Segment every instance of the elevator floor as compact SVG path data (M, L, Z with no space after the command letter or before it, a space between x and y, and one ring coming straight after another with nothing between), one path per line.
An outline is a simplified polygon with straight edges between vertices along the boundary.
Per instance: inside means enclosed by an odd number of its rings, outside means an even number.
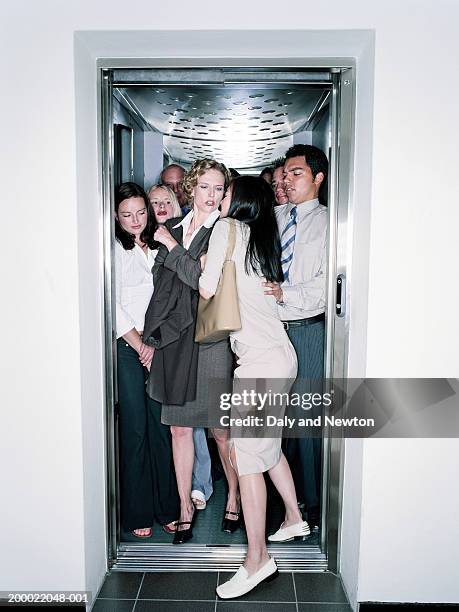
M226 501L226 485L222 477L214 482L214 492L208 502L205 510L198 511L193 528L193 537L189 544L209 544L214 545L247 544L246 535L244 529L238 529L234 534L229 534L220 530ZM268 481L268 501L266 531L268 535L277 530L283 519L283 505L278 495ZM148 544L155 544L172 543L173 536L164 532L161 526L154 523L152 538L140 539L125 531L121 531L121 543L133 543L140 544L144 542ZM315 531L304 540L304 546L319 545L319 532ZM286 542L284 546L294 545L298 547L298 541Z
M274 581L260 585L251 592L237 600L227 601L216 600L215 587L227 580L232 574L224 572L146 572L113 572L107 576L93 608L93 612L145 612L149 611L168 612L242 612L352 612L339 577L329 572L313 573L284 572Z

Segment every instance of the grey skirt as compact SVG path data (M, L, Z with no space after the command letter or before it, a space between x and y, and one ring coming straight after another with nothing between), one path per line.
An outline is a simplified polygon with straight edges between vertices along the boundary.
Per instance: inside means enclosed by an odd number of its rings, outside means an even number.
M225 339L219 342L199 345L197 381L196 399L180 405L163 404L161 418L162 424L189 427L219 427L219 420L222 415L219 404L220 393L232 393L232 374L233 356L229 344L229 340Z

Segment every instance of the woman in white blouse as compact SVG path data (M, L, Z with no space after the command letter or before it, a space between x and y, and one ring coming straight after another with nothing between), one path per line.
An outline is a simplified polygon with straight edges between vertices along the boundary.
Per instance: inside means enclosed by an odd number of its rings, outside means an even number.
M261 177L242 176L234 179L221 204L222 216L229 216L217 222L210 239L204 270L199 283L201 296L206 299L214 295L220 278L227 248L230 226L235 225L236 239L232 259L235 263L237 286L242 328L230 334L231 346L237 357L237 367L234 373L235 389L249 387L254 379L266 381L265 390L272 390L278 393L288 393L297 373L297 361L295 352L278 316L275 298L265 294L264 282L282 282L283 276L280 260L281 248L273 206L271 189ZM285 520L278 532L270 537L270 541L280 542L309 534L309 527L302 517L298 507L295 489L289 466L281 450L281 434L276 437L231 437L231 460L237 471L248 542L247 555L243 565L231 579L217 588L218 595L222 598L238 597L248 592L261 582L278 576L275 560L269 557L265 541L266 487L263 473L267 472L285 504ZM282 416L284 406L277 409L278 416Z
M140 538L150 538L154 519L170 532L174 530L173 523L179 514L179 502L173 466L169 428L160 422L161 406L146 395L145 380L155 350L143 343L142 337L145 313L153 292L152 269L157 251L153 236L157 225L147 196L143 189L134 183L128 182L119 186L115 193L115 253L117 364L119 409L121 523L123 529Z

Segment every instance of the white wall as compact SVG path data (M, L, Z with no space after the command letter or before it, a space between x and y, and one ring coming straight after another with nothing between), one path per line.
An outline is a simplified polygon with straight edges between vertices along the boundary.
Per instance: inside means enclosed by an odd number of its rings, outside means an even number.
M99 43L100 55L116 55L123 40L136 54L147 55L157 40L150 32L139 32L131 38L111 36L109 30L284 29L329 30L321 35L291 33L289 44L275 33L258 40L255 57L330 53L334 29L376 29L374 131L359 135L373 148L358 152L355 182L356 232L354 236L353 292L350 351L350 373L374 376L457 376L459 324L455 306L459 299L454 273L456 230L459 224L457 156L458 127L454 119L459 87L455 75L459 45L456 29L458 13L454 0L389 0L380 6L360 0L309 5L301 0L292 0L284 9L261 2L235 0L224 14L214 2L177 2L172 15L170 5L137 0L129 12L120 0L59 4L51 0L38 3L2 3L6 26L1 39L3 143L9 143L1 169L14 187L1 246L2 274L8 297L3 302L2 409L2 489L7 495L1 509L2 540L0 589L97 589L104 572L103 407L100 304L101 249L99 232L94 70L91 57L99 52L82 36L77 41L77 65L74 61L73 36L75 30L106 30ZM353 600L451 601L459 598L459 588L450 578L458 561L457 548L425 524L441 507L441 533L455 534L458 494L438 481L455 482L456 443L370 441L348 453L343 526L354 525L342 538L344 572ZM225 40L221 35L199 36L188 48L185 35L169 41L173 55L244 55L257 38L232 34ZM368 337L366 319L366 250L371 203L371 244ZM358 117L371 120L372 106L368 95L357 104ZM360 534L356 526L362 492L362 517ZM74 90L74 70L78 70L79 90ZM79 237L86 248L77 251Z
M459 531L457 520L459 508L459 492L455 485L459 468L459 455L457 451L457 440L429 439L425 440L388 439L366 441L364 453L362 523L359 584L358 598L362 601L380 600L385 601L458 602Z

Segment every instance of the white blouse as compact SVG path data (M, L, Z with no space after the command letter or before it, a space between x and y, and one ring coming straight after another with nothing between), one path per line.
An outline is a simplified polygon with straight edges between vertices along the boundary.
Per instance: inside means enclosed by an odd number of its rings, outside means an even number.
M265 349L289 343L288 337L279 318L278 310L275 298L264 294L265 288L262 284L265 280L264 276L259 276L250 269L249 275L245 270L245 258L250 232L249 226L236 220L236 240L232 259L235 263L237 288L242 326L241 330L230 333L231 338L252 347ZM209 243L205 268L200 278L199 286L214 295L220 278L227 247L229 232L229 221L221 218L214 226Z
M194 211L192 210L178 223L172 228L174 229L182 226L183 238L183 247L188 250L189 247L199 230L203 227L210 228L219 217L221 212L217 209L211 213L203 224L199 226L197 226L191 236L189 236L186 240L186 236L194 216Z
M153 283L152 268L158 251L147 249L147 254L136 244L132 250L125 250L119 241L115 239L115 277L116 299L116 334L118 339L134 328L139 332L143 332L145 314L153 292Z

